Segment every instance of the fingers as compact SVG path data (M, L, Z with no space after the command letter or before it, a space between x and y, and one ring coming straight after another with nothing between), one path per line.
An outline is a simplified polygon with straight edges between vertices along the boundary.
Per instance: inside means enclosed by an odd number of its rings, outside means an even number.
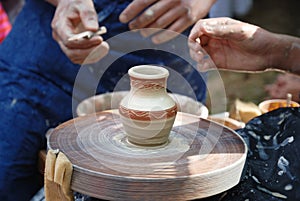
M94 7L90 6L92 7L87 7L87 9L84 9L80 14L81 20L83 25L86 29L87 30L95 31L97 30L99 25L98 24L98 16L94 9L91 9Z
M109 51L109 47L108 43L104 42L101 43L101 44L87 48L83 49L79 49L75 48L76 49L71 49L67 47L62 43L59 43L60 46L63 51L73 63L78 64L87 64L94 63L98 61L106 55L107 55L108 51Z
M176 37L179 33L183 32L187 28L194 23L193 17L189 14L189 10L182 2L182 0L147 0L136 0L128 6L119 17L122 22L129 22L130 20L129 27L131 30L135 30L139 29L144 37L147 37L151 35L158 34L152 38L152 41L157 44L163 43L172 39ZM162 28L163 29L167 29L169 31L176 32L178 33L163 32ZM144 28L154 28L152 29L142 29ZM134 10L133 12L129 12L130 10Z
M56 41L60 42L66 47L72 49L85 49L90 48L97 45L101 44L102 41L103 43L103 38L100 36L95 36L89 39L83 38L76 40L68 40L74 36L74 35L69 38L65 42L64 40L60 40L59 36L55 33L53 33L53 37Z
M91 63L98 60L107 54L109 48L108 44L103 42L103 38L97 35L92 37L88 39L83 38L74 40L68 40L75 35L82 32L91 32L93 33L97 31L99 27L98 22L98 17L93 4L92 0L79 1L81 0L75 0L67 3L64 1L60 1L57 6L55 14L51 24L52 28L52 33L53 37L58 43L62 50L66 55L72 62L77 64L81 64L85 62ZM98 52L100 54L95 54L94 52ZM94 56L89 56L92 54Z
M197 70L201 72L207 72L205 71L216 69L216 66L210 57L203 48L201 51L195 52L190 52L191 58L195 60L197 63Z
M200 62L202 62L202 60L205 56L206 59L209 58L208 53L209 49L205 50L202 44L202 42L200 38L198 38L194 41L192 40L188 40L188 43L190 55L192 59L199 63Z
M197 62L201 62L201 61L203 58L205 54L202 47L198 43L194 43L190 44L189 42L190 54L191 58Z
M226 38L226 35L234 33L233 27L232 26L233 22L228 18L215 18L211 19L207 19L199 20L196 24L191 31L190 36L189 35L190 40L194 40L197 38L202 36L203 35L207 35L211 37L218 38L223 37L221 38Z
M185 6L188 11L187 15L192 22L194 23L208 15L209 12L216 0L196 0L198 1L192 0L181 0L182 5L184 8Z
M202 62L203 57L204 59L205 53L203 53L203 52L199 50L200 51L195 52L197 51L190 51L190 55L192 59L196 61L198 63Z
M186 16L181 18L180 17L173 23L169 26L167 30L161 32L152 37L152 41L156 44L160 44L168 41L176 37L192 24L192 23Z
M126 23L132 20L133 19L141 13L144 9L148 7L152 4L158 1L159 0L134 0L133 2L128 5L124 11L120 14L119 19L122 23Z
M204 34L203 29L203 22L204 22L203 20L199 20L193 27L189 35L189 41L196 41L196 39L200 37Z
M145 37L147 37L163 30L161 29L166 29L172 31L174 31L180 33L185 30L188 26L192 24L192 23L185 21L183 16L188 12L187 10L179 6L177 6L167 11L161 16L155 20L152 24L148 25L147 28L158 28L153 30L149 29L143 29L141 30L141 34ZM177 20L182 19L179 21Z
M72 3L68 4L60 3L58 5L53 19L51 24L52 30L57 37L54 39L61 40L65 42L74 34L79 33L83 31L96 31L99 27L97 18L97 14L91 0L86 1L72 1Z
M199 20L196 24L191 31L189 38L190 40L194 40L197 38L203 36L201 35L206 35L213 38L218 38L234 40L239 41L246 39L250 39L254 34L257 31L258 27L253 25L248 24L240 21L229 18L223 17L225 18L215 18Z
M60 47L65 54L73 63L78 64L83 64L84 62L91 63L95 62L99 60L105 56L108 53L109 49L109 45L105 42L103 41L102 37L98 36L96 37L91 38L93 39L85 39L73 41L69 41L65 43L62 41L58 41L58 43ZM94 50L99 48L101 50L97 56L92 59L89 58Z
M82 62L79 63L82 64L88 64L97 62L101 59L108 54L109 50L109 46L107 42L103 42L103 43L92 50L86 59Z
M158 20L168 12L169 9L170 11L174 4L174 0L171 3L171 0L161 0L156 3L145 10L142 14L138 16L129 23L129 27L131 30L138 29L153 27L154 28L163 28L164 25L165 27L166 22L163 21L156 21ZM171 19L175 16L171 16L172 18L169 18L166 20L171 21L171 22L167 22L169 24L173 21L173 19ZM155 26L147 26L151 24L152 24L155 23ZM175 0L176 3L177 0Z
M196 43L192 42L193 43L189 42L190 54L191 58L197 62L197 70L201 72L205 72L209 70L215 69L217 68L211 57L209 55L208 48L207 50L200 45L200 41L198 39Z

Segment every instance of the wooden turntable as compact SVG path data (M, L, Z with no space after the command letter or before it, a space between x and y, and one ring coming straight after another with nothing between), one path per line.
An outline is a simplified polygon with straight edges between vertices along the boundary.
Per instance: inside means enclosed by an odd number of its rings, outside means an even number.
M241 137L234 131L205 119L189 114L178 112L169 140L166 144L155 147L136 146L127 141L117 110L110 110L76 118L62 124L53 130L48 139L48 147L52 149L58 149L64 153L73 164L73 173L71 186L72 190L97 198L109 200L189 200L211 196L229 189L238 184L246 158L247 148Z

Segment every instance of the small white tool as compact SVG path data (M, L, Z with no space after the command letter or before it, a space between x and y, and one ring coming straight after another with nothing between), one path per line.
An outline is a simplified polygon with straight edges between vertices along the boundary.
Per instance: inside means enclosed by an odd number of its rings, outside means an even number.
M85 31L81 33L73 35L73 36L68 39L68 41L73 41L83 39L89 39L93 37L93 36L100 35L107 33L107 30L105 26L101 26L98 30L99 31L94 32L90 31Z

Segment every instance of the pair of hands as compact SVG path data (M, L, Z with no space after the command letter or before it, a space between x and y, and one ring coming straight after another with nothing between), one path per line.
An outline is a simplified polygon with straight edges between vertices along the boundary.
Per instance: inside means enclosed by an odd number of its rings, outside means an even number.
M190 53L193 59L198 62L199 70L204 70L216 67L223 69L253 71L260 71L264 70L268 67L273 67L274 58L270 58L270 49L274 49L275 44L279 38L276 34L271 33L257 26L249 24L228 18L215 18L198 20L207 15L215 0L134 0L119 16L120 21L124 23L129 23L130 30L136 30L146 37L151 36L154 43L159 44L170 40L190 26L197 22L190 33L189 40ZM97 31L99 27L98 22L98 17L93 4L92 0L60 0L57 4L56 12L52 22L53 36L60 46L63 51L70 59L74 63L80 64L84 63L93 63L98 61L108 53L109 49L109 45L105 42L101 36L95 36L90 39L86 39L71 41L67 40L77 33L84 31ZM142 29L144 28L159 28L157 29ZM172 30L174 34L169 34ZM166 28L168 31L161 30Z
M205 17L216 0L134 0L121 14L119 18L122 23L129 23L129 28L132 30L138 30L145 37L151 36L154 43L158 44L163 43L172 39L182 32L201 18ZM58 43L63 51L73 63L81 64L83 63L93 63L99 60L107 54L109 50L109 45L105 42L101 36L95 36L88 40L84 39L80 40L70 41L68 39L77 33L84 31L97 31L99 27L98 22L98 17L93 4L92 0L60 0L56 2L55 0L47 0L51 3L56 4L57 8L52 23L53 37ZM155 29L142 29L144 28L157 28ZM170 31L164 31L160 29L166 29ZM170 34L171 30L174 34Z

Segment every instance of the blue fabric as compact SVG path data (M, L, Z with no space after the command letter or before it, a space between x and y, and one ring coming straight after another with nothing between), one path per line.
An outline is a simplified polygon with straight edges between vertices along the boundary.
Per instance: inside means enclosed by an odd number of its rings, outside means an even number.
M204 101L206 86L201 76L186 62L173 54L151 49L153 46L149 39L144 39L138 34L132 35L131 39L120 36L117 41L110 40L111 51L108 56L101 60L100 65L91 65L90 68L85 68L86 73L79 86L75 90L72 98L74 82L81 67L70 62L60 49L58 45L52 38L50 25L55 8L43 0L28 0L15 22L12 31L6 39L0 46L0 154L0 197L2 201L21 201L29 200L40 188L38 180L37 161L38 151L46 147L45 142L45 133L50 127L54 127L72 117L72 99L76 103L87 97L95 94L93 85L97 85L97 93L101 93L114 90L116 85L130 67L140 64L158 64L170 67L183 76L191 84L194 91L173 87L173 84L182 85L176 82L176 75L169 85L172 92L183 93L190 96L196 95L198 100ZM129 30L127 25L119 23L118 18L121 11L128 5L130 1L120 0L121 1L96 0L96 7L99 12L99 23L106 26L109 31L104 37L108 40L112 37ZM100 67L117 58L122 54L124 42L129 40L133 46L141 42L143 47L149 47L150 50L135 51L116 60L104 73ZM188 54L187 45L174 47L174 41L164 44L164 48L173 48L181 50L182 54ZM98 75L103 75L100 84L98 82Z

